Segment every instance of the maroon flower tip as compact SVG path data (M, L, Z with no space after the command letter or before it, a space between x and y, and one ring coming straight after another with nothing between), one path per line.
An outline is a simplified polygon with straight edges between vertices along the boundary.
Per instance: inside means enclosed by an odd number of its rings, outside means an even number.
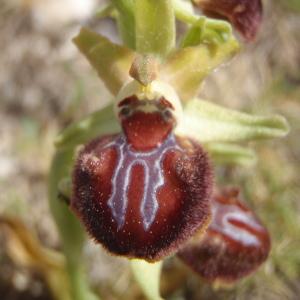
M156 147L148 151L135 150L128 142L127 136L122 134L108 136L96 139L85 146L78 156L73 175L73 195L71 201L71 207L79 217L91 236L113 254L152 261L156 261L178 250L179 246L200 230L207 227L210 217L210 199L212 187L212 173L207 156L199 144L189 140L177 138L171 133Z
M229 189L215 195L212 200L212 221L203 237L190 243L178 253L179 258L188 265L203 278L210 282L232 283L253 272L267 259L270 249L270 239L269 234L260 221L255 215L243 202L238 199L238 193L236 189Z
M196 4L203 12L205 14L209 16L218 18L226 19L232 23L234 27L238 30L247 41L250 41L254 39L260 26L262 19L262 15L263 11L262 4L261 0L193 0Z

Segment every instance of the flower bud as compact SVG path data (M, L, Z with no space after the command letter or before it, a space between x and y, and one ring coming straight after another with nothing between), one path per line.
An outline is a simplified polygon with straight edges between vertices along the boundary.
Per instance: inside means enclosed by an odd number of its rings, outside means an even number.
M270 249L270 240L269 233L252 211L238 198L238 191L235 189L224 190L215 195L212 200L212 221L204 235L198 238L196 238L178 253L179 258L204 279L210 282L228 283L232 283L253 272L267 259Z
M195 4L207 15L213 17L225 19L228 19L233 25L243 36L247 41L254 39L261 23L262 19L262 5L261 0L194 0Z

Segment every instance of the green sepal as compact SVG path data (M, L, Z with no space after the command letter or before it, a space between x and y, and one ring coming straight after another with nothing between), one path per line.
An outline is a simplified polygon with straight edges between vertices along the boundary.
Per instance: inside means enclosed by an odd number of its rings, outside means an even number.
M214 163L219 164L232 164L244 166L251 166L255 164L257 160L256 154L252 149L238 145L234 144L222 143L210 143L205 145L205 148L211 156Z
M182 101L185 102L197 96L202 83L206 76L212 72L217 67L231 58L239 49L239 43L232 35L228 40L220 44L206 44L204 43L194 47L187 47L179 49L169 56L168 60L161 66L160 78L168 82L174 87Z
M188 136L198 139L201 143L216 142L236 142L250 140L256 140L287 136L289 130L289 126L285 118L277 115L269 116L256 116L232 110L198 99L194 99L185 106L183 118L176 130L177 134Z
M108 89L113 95L117 94L124 83L130 79L129 72L134 56L134 52L128 48L112 43L109 39L86 28L82 28L80 32L73 40L74 43L85 56L96 71Z
M136 31L136 51L141 54L154 54L160 57L166 56L175 46L175 17L172 0L139 0L135 2Z
M83 144L96 137L102 135L107 134L116 133L120 131L120 126L116 119L114 115L113 108L111 104L106 107L92 113L86 117L63 130L61 134L59 134L55 141L55 144L58 149L71 147L75 147L80 144Z
M132 271L135 278L148 300L162 300L159 289L160 287L160 277L162 265L162 261L155 263L149 263L143 260L133 259L130 262Z

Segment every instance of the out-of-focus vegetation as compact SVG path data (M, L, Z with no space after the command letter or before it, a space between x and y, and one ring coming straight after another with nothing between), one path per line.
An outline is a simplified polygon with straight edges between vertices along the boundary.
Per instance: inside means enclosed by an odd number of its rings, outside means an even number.
M85 23L108 36L114 41L118 41L116 28L111 20L98 20L91 17L103 1L33 0L1 0L0 5L0 41L1 45L0 60L1 69L0 76L0 214L10 216L24 223L30 234L34 234L45 248L59 249L60 245L47 203L47 176L52 155L54 150L53 141L59 130L71 122L110 101L110 96L84 59L70 42L79 29L81 23ZM175 259L166 260L163 272L161 288L164 298L173 300L224 299L299 299L300 289L300 107L300 2L296 0L265 1L265 20L257 40L253 44L244 46L244 50L231 64L221 68L207 79L201 96L224 105L259 114L277 112L285 116L293 129L287 138L253 145L258 151L258 162L254 167L217 166L218 182L243 186L245 198L260 216L271 232L273 243L272 252L268 261L256 274L244 280L232 289L225 290L205 284ZM12 230L2 218L0 224L0 294L2 300L23 299L52 299L48 277L50 268L44 268L45 257L29 251L30 247L16 252L11 249ZM126 260L109 256L101 248L89 241L85 251L90 281L95 290L105 299L143 299L140 291L130 274Z

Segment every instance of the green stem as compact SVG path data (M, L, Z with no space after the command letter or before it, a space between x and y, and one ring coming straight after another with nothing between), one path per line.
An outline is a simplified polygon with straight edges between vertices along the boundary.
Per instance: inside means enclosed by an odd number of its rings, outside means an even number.
M67 261L67 270L69 275L70 281L72 288L72 295L74 300L100 300L99 296L96 296L90 289L86 276L86 272L84 267L83 264L74 264L74 262Z
M163 300L160 295L160 279L162 267L162 261L155 263L149 263L145 261L137 259L132 259L130 263L133 274L136 280L143 291L148 300Z

